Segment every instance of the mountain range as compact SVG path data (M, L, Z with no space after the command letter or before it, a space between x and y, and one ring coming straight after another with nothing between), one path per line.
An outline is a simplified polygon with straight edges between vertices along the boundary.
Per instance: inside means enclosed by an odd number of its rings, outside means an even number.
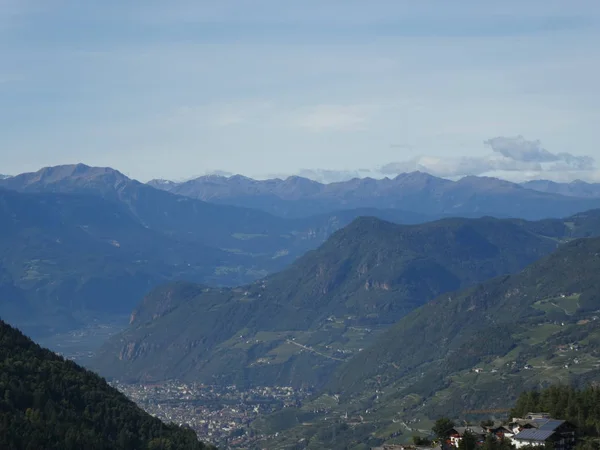
M146 413L98 376L74 364L37 345L19 331L0 320L0 447L4 450L36 449L59 450L94 449L102 450L165 449L199 450L213 448L199 442L194 432L175 425L167 425Z
M0 291L4 299L0 304L0 315L35 336L86 326L92 318L128 315L143 296L154 287L171 280L184 280L221 285L243 284L283 268L297 257L320 244L333 232L369 210L342 211L335 214L292 220L277 217L261 211L224 205L216 205L171 194L129 179L113 169L76 165L47 168L36 173L24 174L0 181L0 246ZM426 220L426 216L394 210L375 212L392 220L411 223Z
M265 445L268 449L308 441L313 448L331 448L330 418L351 415L339 433L335 448L359 442L380 443L425 427L434 415L460 416L465 409L504 408L520 391L553 382L584 383L599 375L598 288L595 276L600 265L600 209L595 185L578 182L567 184L538 181L520 185L492 178L467 177L455 182L416 172L382 180L364 179L326 185L298 177L260 182L243 177L205 177L186 183L156 182L141 184L115 170L78 165L49 167L36 172L0 179L0 316L37 337L85 326L102 318L116 318L131 313L129 327L109 340L89 365L103 375L127 381L159 381L169 379L240 386L285 385L317 388L319 393L299 408L289 408L254 424L259 434L281 433ZM48 362L15 365L43 374L47 367L77 367L57 357L39 356L19 333L0 322L0 336L8 336L6 348L19 354L22 342L28 358ZM54 410L41 411L39 402L20 410L9 394L1 408L22 432L41 433L36 420ZM124 443L155 436L150 432L140 437L127 425L123 434L112 438ZM0 377L0 386L13 392L18 383ZM3 355L7 373L16 374L12 359ZM15 390L28 400L33 385ZM77 425L87 437L98 431L85 431L89 423ZM92 404L94 396L73 402ZM51 393L54 385L44 385L42 391ZM26 374L36 386L42 381ZM70 381L79 376L63 372ZM94 380L83 383L96 389Z
M381 331L439 294L463 288L499 275L513 273L555 250L560 243L579 236L600 234L600 211L592 211L562 220L528 221L490 218L472 219L446 219L419 225L397 225L374 218L360 218L330 237L324 245L300 258L287 269L246 286L228 289L181 283L164 286L150 293L133 313L129 328L107 342L90 366L106 376L133 381L154 381L172 378L252 385L318 385L326 381L334 368L367 348Z
M568 183L561 183L545 180L533 180L520 184L524 187L542 192L557 194L568 196L586 198L596 198L600 197L600 183L589 183L578 179Z
M284 205L305 203L313 211L326 211L321 214L307 217L287 218L242 206L209 203L158 189L131 179L116 170L76 164L46 168L0 180L0 226L7 228L1 239L4 251L0 263L0 290L13 300L0 303L0 314L34 336L85 326L95 316L129 314L142 297L154 287L171 280L182 280L222 286L242 285L284 268L301 255L323 243L331 234L361 216L373 216L398 223L417 224L441 217L453 209L446 206L448 199L462 202L459 210L475 216L481 213L480 205L518 204L514 193L526 194L528 209L534 215L540 205L552 205L551 215L582 208L596 199L576 199L555 194L540 194L500 180L471 177L460 182L451 182L418 172L380 181L367 179L329 185L323 185L299 177L261 182L241 177L208 177L194 181L221 186L222 194L210 196L211 201L228 195L232 183L239 186L231 192L236 196L248 191L257 201L265 195L278 197ZM429 210L427 204L433 200L439 206ZM387 202L395 195L400 195L398 202ZM396 209L399 204L414 210ZM457 192L467 193L459 200ZM372 206L394 206L384 209Z
M298 243L301 253L305 251L304 241L318 238L319 230L309 226L310 222L286 220L261 211L224 205L218 205L171 194L130 179L119 172L110 168L89 167L82 164L44 168L38 172L22 174L0 181L0 186L20 192L33 193L85 194L99 197L119 205L143 226L185 242L197 242L213 247L224 249L232 253L261 258L272 261L277 252L293 252L293 246Z
M421 172L402 173L392 179L357 178L348 181L324 184L305 178L294 176L283 179L256 180L239 175L229 177L210 175L179 183L157 180L149 181L149 185L174 193L216 203L250 207L286 217L302 217L344 209L364 208L397 209L431 215L446 216L479 217L487 215L498 217L516 217L534 220L550 217L563 217L585 210L600 207L600 190L598 186L579 183L564 185L549 182L531 183L520 185L495 178L470 176L454 181L437 177ZM599 192L590 196L589 192Z

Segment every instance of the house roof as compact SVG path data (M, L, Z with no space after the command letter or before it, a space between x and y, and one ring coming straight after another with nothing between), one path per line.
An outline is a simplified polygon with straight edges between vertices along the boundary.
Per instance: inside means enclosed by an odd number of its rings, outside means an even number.
M548 430L553 431L555 430L562 425L562 424L566 422L564 420L546 419L536 419L535 421L538 426L538 430Z
M512 431L508 426L502 425L491 429L497 431L501 431L503 430L512 433Z
M527 429L522 431L514 436L513 439L521 440L536 441L544 441L554 434L554 430L542 430L533 428L535 429Z
M566 422L562 420L543 418L538 418L536 419L520 419L512 422L511 425L517 424L524 428L529 427L533 427L539 430L555 430Z

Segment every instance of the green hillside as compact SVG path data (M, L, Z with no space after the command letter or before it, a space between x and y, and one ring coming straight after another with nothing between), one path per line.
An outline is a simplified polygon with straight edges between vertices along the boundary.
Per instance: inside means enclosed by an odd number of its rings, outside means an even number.
M340 397L327 412L315 418L312 428L300 427L288 430L269 449L301 437L314 439L315 445L308 448L323 448L314 433L331 426L325 419L339 416L344 411L354 418L361 414L371 428L364 428L359 440L388 440L396 433L395 440L405 440L420 430L429 428L431 419L441 416L474 418L469 411L510 408L520 392L555 384L587 384L600 378L600 295L600 237L573 241L516 275L503 276L459 292L447 293L412 312L379 337L375 343L342 366L332 378L323 396L304 406L305 410L312 410L335 393ZM264 428L280 422L276 415L264 422ZM348 434L345 443L356 440ZM338 436L339 443L345 438Z
M101 450L166 449L199 450L211 447L198 442L194 432L174 425L166 425L143 411L96 375L38 346L17 330L0 320L0 447L4 450L27 450L31 449L60 450Z
M476 219L450 219L414 226L400 226L372 218L361 218L335 234L320 248L305 255L288 269L247 286L232 289L207 287L180 283L159 288L148 296L136 310L130 327L107 343L91 365L105 376L133 380L159 380L173 378L245 385L266 384L321 385L335 367L367 347L381 331L414 309L443 292L459 289L501 274L513 273L554 250L559 243L559 239L534 233L527 228L539 225L490 218Z

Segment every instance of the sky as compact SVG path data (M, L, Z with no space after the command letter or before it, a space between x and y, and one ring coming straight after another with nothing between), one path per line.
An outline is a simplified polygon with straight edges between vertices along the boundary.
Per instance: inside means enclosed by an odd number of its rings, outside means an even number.
M492 175L516 181L539 178L567 181L578 179L600 182L600 150L596 133L600 122L600 2L596 0L410 0L304 0L300 3L277 0L102 0L0 0L0 173L15 174L53 165L81 162L96 166L109 166L143 182L153 178L181 180L208 173L237 173L260 178L298 174L328 182L356 176L393 176L404 171L423 170L439 176Z

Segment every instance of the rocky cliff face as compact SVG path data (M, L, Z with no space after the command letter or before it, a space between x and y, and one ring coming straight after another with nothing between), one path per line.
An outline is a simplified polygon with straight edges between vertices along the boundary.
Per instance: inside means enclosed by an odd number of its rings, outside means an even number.
M181 282L174 283L162 286L154 290L143 298L141 302L132 313L130 317L130 325L137 326L152 321L156 320L164 316L181 304L197 295L207 288L193 283Z

